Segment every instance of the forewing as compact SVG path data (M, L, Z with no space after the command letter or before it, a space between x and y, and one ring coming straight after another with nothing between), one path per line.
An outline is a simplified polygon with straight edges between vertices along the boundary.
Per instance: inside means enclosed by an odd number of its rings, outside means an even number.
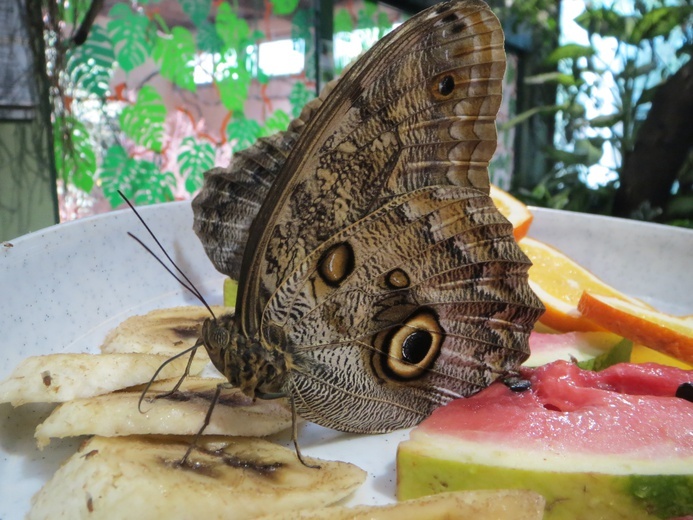
M442 185L473 186L484 191L488 190L487 166L496 145L495 116L499 107L505 62L502 30L497 19L483 2L472 0L443 3L416 16L380 41L349 69L307 123L253 224L243 261L238 303L245 333L252 338L259 330L259 318L271 295L308 255L338 231L358 221L387 202L389 198L427 186Z

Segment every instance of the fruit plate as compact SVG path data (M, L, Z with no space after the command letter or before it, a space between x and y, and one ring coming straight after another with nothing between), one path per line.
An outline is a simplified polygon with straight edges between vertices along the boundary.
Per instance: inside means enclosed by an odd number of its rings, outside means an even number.
M4 345L0 359L0 378L5 378L25 356L62 352L96 352L107 332L130 315L147 313L151 309L199 303L127 234L128 230L147 240L146 232L131 211L123 210L48 228L2 244L0 251L0 322ZM552 244L625 293L642 298L661 310L678 314L693 314L693 277L690 272L690 260L693 256L693 231L645 223L568 212L533 208L534 220L529 235ZM32 431L52 407L27 405L14 409L7 403L0 405L0 520L22 518L29 509L31 497L77 447L80 440L53 441L43 452L36 450ZM396 451L398 443L409 435L407 430L384 435L347 435L308 424L300 430L300 443L306 455L353 462L369 472L368 482L350 499L350 503L386 503L394 501ZM222 276L214 270L192 230L192 214L189 202L177 202L141 208L141 214L178 264L211 303L221 303ZM289 445L286 435L275 439Z

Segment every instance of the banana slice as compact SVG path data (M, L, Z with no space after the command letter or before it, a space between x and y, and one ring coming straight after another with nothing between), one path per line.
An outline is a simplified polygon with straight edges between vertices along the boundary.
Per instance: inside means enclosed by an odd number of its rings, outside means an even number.
M338 520L445 520L455 518L467 518L477 520L541 520L544 514L545 500L540 494L525 490L481 490L444 493L420 498L385 506L361 506L352 508L342 507L329 507L306 511L294 511L264 516L260 520L306 520L315 519Z
M22 361L10 376L0 383L0 403L9 402L15 407L25 403L61 402L103 394L148 382L155 372L169 357L157 355L129 354L55 354L30 357ZM170 362L159 374L159 379L176 377L183 374L187 361L187 357ZM196 357L190 370L193 375L199 374L208 361Z
M142 404L143 414L137 410L142 388L135 388L115 393L70 401L59 405L44 422L37 427L35 435L40 449L49 443L50 439L81 435L120 436L138 434L165 434L194 435L202 424L218 384L227 382L223 379L206 379L188 377L176 393L164 398L151 400L154 396L164 394L174 387L177 379L162 381L153 384L147 394L147 398ZM205 430L205 435L265 436L279 432L291 426L291 412L285 399L266 401L248 398L237 389L224 389L215 407L209 424Z
M364 482L366 473L352 464L309 459L311 463L320 465L320 469L312 469L301 464L293 451L260 439L242 438L205 438L184 467L178 465L188 446L189 439L183 438L118 437L112 438L94 437L66 462L32 500L32 508L27 518L31 520L62 518L99 520L136 519L247 519L278 512L324 506L342 499Z
M143 315L133 316L125 320L108 334L101 348L102 353L135 352L172 356L193 345L199 337L202 324L204 320L210 317L209 311L205 307L199 306L186 306L155 310ZM218 306L212 306L213 311L217 317L233 312L230 308ZM208 360L205 350L201 347L195 355Z

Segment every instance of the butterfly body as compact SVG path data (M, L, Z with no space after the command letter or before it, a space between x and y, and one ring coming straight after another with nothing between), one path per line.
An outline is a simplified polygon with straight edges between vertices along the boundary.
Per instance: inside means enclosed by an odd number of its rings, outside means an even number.
M235 316L207 322L202 339L213 361L232 384L252 396L287 394L301 416L327 427L354 432L383 432L416 424L438 406L455 398L471 395L517 367L528 355L527 336L543 308L527 284L528 261L512 238L512 227L500 214L489 197L488 162L496 146L495 121L505 63L502 30L493 13L479 0L452 0L422 12L385 37L304 110L286 132L266 139L238 154L230 168L208 172L203 190L194 201L195 229L216 268L240 282Z

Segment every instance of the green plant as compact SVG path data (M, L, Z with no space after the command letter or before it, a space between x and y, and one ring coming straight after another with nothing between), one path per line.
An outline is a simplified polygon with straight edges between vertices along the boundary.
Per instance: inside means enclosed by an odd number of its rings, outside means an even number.
M256 139L286 128L291 118L297 116L304 104L315 96L316 78L313 10L300 7L298 0L271 0L255 19L239 17L238 4L205 0L177 0L183 13L189 18L189 24L168 27L164 7L155 0L113 3L105 14L105 22L92 23L102 3L98 0L46 0L49 71L53 86L52 99L56 164L63 192L75 192L103 198L112 208L122 204L118 189L141 205L189 197L201 187L203 172L217 164L227 162L231 154L252 144ZM291 37L305 52L304 72L293 77L287 105L278 108L267 93L271 79L259 67L259 45L268 38L263 30L270 30L272 17L291 17ZM368 1L354 14L350 29L378 26L383 32L393 25L375 3ZM219 114L225 114L215 129L205 119L201 96ZM248 111L249 101L261 100L260 116L255 102L252 114ZM204 67L207 85L195 78ZM336 19L346 20L338 11Z
M693 40L693 8L690 0L634 2L632 12L622 12L616 3L589 6L574 20L587 32L589 44L566 43L553 50L544 62L555 70L526 78L529 86L553 84L557 86L559 100L555 104L536 107L519 115L507 124L514 125L533 117L556 118L556 135L553 146L546 151L553 166L536 186L520 191L523 198L530 203L557 208L610 214L614 213L614 199L623 179L625 160L634 150L639 131L647 117L654 93L688 60ZM649 207L645 203L628 215L651 220L665 215L663 208ZM588 176L599 165L604 174L601 182L596 182ZM600 50L611 46L612 56L608 60ZM670 180L667 189L676 191ZM649 175L646 171L637 175Z

